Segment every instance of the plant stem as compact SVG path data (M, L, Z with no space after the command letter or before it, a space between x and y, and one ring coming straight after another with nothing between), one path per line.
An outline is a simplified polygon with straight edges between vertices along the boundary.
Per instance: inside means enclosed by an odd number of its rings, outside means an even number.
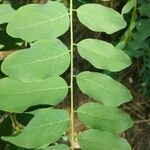
M133 10L130 22L129 26L127 30L123 36L120 41L123 41L124 39L126 45L131 39L132 37L132 31L135 27L135 24L134 26L136 19L137 16L136 15L137 6L135 5L133 9Z
M73 46L74 48L73 41L74 43L73 34L73 0L70 0L70 39L71 55L71 75L70 79L71 93L71 142L72 148L70 149L74 150L74 136L75 138L74 133L74 101L73 94L74 96L73 91L73 69L74 65L73 58Z

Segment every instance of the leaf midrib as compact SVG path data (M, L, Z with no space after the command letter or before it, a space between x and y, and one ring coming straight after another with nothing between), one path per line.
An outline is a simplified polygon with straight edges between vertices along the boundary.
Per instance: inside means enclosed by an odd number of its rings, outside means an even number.
M0 96L4 96L17 95L21 95L34 93L38 92L51 91L55 90L68 89L68 86L63 86L65 87L55 88L51 88L39 90L32 91L22 92L17 92L19 93L15 92L17 93L12 93L10 94L11 93L5 94L0 94Z
M23 27L12 31L15 32L21 30L23 30L27 28L31 28L35 26L39 26L38 25L46 23L59 19L59 18L63 18L63 17L68 15L68 13L63 15L62 15L53 19L51 19L44 21L34 24L28 25L24 27Z
M113 121L113 119L110 119L96 116L93 115L88 113L83 113L83 112L81 113L86 115L87 114L90 116L97 118L101 120L102 123L103 121L103 125L104 124L109 128L111 129L111 126L106 122L104 121L106 120ZM104 127L99 124L98 125L102 128Z
M102 55L102 53L100 53L97 51L88 49L82 46L77 44L78 47L82 47L81 48L86 50L92 53L98 54L98 55L108 59L106 56ZM93 47L93 49L94 49L94 48ZM80 51L80 50L79 49L79 51Z
M112 121L113 119L106 118L93 115L89 113L87 113L83 111L76 111L82 114L91 116L97 118L101 119L106 120Z
M94 16L92 16L82 11L78 10L76 11L79 12L87 16L95 19L100 22L103 21L98 18Z
M26 129L29 130L41 128L55 124L56 124L69 121L69 119L65 119L67 120L63 120L55 122L49 123L44 125L36 126L38 127L33 127L31 128L32 127Z
M88 78L78 77L78 76L76 77L82 80L87 81L87 82L97 86L97 87L101 89L107 93L111 93L109 91L105 89L98 85L101 85L99 84L94 83L96 82L91 82L91 80L86 79Z
M69 53L69 51L68 51L66 52L65 52L59 55L45 59L40 59L39 61L39 59L35 61L24 63L11 66L6 66L5 69L8 68L6 69L10 68L14 68L27 65L35 64L36 62L36 64L39 63L51 60L55 59Z

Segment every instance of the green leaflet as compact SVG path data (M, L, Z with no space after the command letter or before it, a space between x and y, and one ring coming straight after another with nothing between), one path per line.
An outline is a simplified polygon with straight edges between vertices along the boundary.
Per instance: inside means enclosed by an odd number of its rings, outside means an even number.
M51 38L55 38L63 34L68 30L69 26L69 18L68 14L67 9L64 5L59 2L49 2L44 5L34 4L32 4L24 6L17 10L15 14L14 14L7 27L7 33L13 37L21 38L24 40L29 42L41 39Z
M101 131L93 129L92 129L85 131L80 134L78 138L79 142L81 146L82 150L131 150L131 147L130 146L125 139L119 137L119 136L108 133Z
M9 22L11 18L15 11L11 6L12 5L6 4L0 4L0 24L7 23Z
M131 0L129 1L128 1L126 5L122 8L122 12L121 13L122 15L126 14L130 12L133 7L134 9L134 5L135 7L137 3L137 0Z
M80 22L93 31L100 32L106 32L107 34L111 34L115 32L120 30L121 29L125 28L126 24L125 20L123 18L118 12L111 8L103 6L99 4L87 4L80 6L77 10L77 15L80 21Z
M91 102L86 104L85 104L79 107L79 108L77 111L78 116L81 122L88 128L98 129L104 131L111 133L115 133L116 134L120 133L124 131L132 126L133 126L133 122L130 117L129 115L117 108L103 105L104 104L92 103Z
M1 50L4 46L5 45L0 44L0 48Z
M103 103L103 104L111 106L118 106L122 104L131 100L132 98L132 97L128 89L120 83L111 78L110 76L100 73L86 71L77 75L77 83L81 91L85 94L95 99L95 100L102 101Z
M150 3L146 3L142 5L139 9L141 16L145 16L150 17Z
M23 50L18 51L7 57L2 64L2 71L9 76L13 78L19 79L25 81L31 81L44 79L52 76L56 76L62 74L69 67L70 63L70 56L69 52L67 48L61 41L57 40L42 40L34 43L30 48Z
M36 148L40 146L48 143L50 144L56 142L62 135L67 129L69 122L69 118L68 113L64 110L53 109L47 108L49 109L44 109L38 110L34 117L23 130L19 135L16 135L8 137L2 137L3 140L10 142L18 146L26 148Z
M129 57L121 50L115 47L111 44L107 42L101 40L91 39L87 39L83 40L77 44L78 49L80 56L87 60L95 67L99 69L103 69L111 71L119 71L131 65L131 61Z
M5 78L0 80L0 110L1 110L9 112L18 112L20 113L24 111L29 107L34 105L45 104L51 105L55 105L59 103L66 97L68 90L68 88L66 82L60 77L54 77L36 82L24 82L17 80L13 80L10 78Z
M69 147L68 146L64 144L59 144L61 145L51 146L43 150L69 150Z

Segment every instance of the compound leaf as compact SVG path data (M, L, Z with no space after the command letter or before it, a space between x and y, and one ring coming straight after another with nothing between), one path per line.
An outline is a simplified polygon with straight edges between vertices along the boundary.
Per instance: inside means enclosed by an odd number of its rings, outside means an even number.
M127 141L124 139L116 135L101 131L95 129L91 129L86 131L85 131L80 134L78 138L80 145L82 149L83 150L105 150L103 149L110 150L131 150L131 148Z
M103 102L103 104L111 106L118 106L122 104L131 100L132 98L132 97L128 89L120 83L111 78L110 76L100 73L86 71L77 75L77 83L81 91L85 94L95 99L96 100Z
M57 141L67 129L69 122L69 118L68 114L65 110L53 109L47 108L49 109L44 109L38 110L34 117L22 131L20 134L8 137L2 137L3 140L10 142L18 146L26 148L36 148L48 143L51 144Z
M121 50L115 47L111 44L107 42L101 40L91 39L87 39L83 40L77 44L78 49L80 56L87 60L95 67L99 69L103 69L111 71L119 71L131 65L131 61L129 57Z
M36 82L25 82L17 80L13 80L10 78L5 78L0 80L0 110L11 112L22 112L26 110L30 106L42 104L55 105L62 101L66 96L68 91L68 88L66 82L60 77L53 77L51 78L47 78L47 79Z
M39 80L44 79L48 77L59 75L63 73L69 67L70 63L70 56L69 52L67 48L62 42L58 40L54 41L48 40L40 40L42 41L35 42L32 46L31 48L18 51L8 56L3 62L1 68L2 66L2 71L9 76L18 79L25 81Z
M77 10L77 15L80 21L80 22L93 31L100 32L106 32L107 34L111 34L115 32L120 30L121 29L125 28L126 24L126 23L122 16L116 11L111 8L103 6L99 4L87 4L80 6Z
M14 14L7 27L7 33L13 37L21 38L24 40L29 42L41 39L51 38L55 38L63 34L68 30L69 26L69 18L67 9L62 3L58 2L46 2L48 3L44 5L34 4L30 4L22 7L17 10L15 14Z
M133 126L133 122L130 117L129 115L117 108L108 106L102 104L94 103L88 103L79 107L79 108L77 111L78 116L80 120L86 127L90 128L97 129L111 133L115 133L116 134L120 133L124 131L132 126Z

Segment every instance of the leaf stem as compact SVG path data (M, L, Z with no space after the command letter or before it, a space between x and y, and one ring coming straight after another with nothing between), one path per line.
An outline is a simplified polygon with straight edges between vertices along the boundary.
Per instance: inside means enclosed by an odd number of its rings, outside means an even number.
M74 90L73 87L73 69L74 65L73 56L73 51L74 43L73 45L74 40L73 35L73 0L70 0L70 39L71 55L71 77L70 82L71 90L70 88L71 92L71 142L72 148L70 149L74 150L74 137L75 139L74 130L74 105L73 90Z

